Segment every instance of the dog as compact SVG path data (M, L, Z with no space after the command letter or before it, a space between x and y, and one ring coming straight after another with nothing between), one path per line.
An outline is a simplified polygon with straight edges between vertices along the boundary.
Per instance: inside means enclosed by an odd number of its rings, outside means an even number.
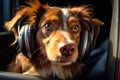
M81 36L87 36L87 38L92 38L90 43L91 43L89 48L94 47L98 36L100 31L100 25L101 27L104 23L98 19L97 18L93 18L93 14L92 9L90 5L85 5L78 7L61 8L59 7L51 7L47 4L42 4L37 0L30 1L26 2L28 4L25 6L21 6L19 10L16 14L13 19L5 23L5 25L7 29L14 32L16 38L13 44L11 45L13 45L18 42L20 49L17 54L9 65L7 71L15 72L24 74L28 75L41 76L47 78L51 78L58 77L56 78L67 80L67 79L76 80L74 79L77 74L78 77L80 72L81 74L81 68L82 64L81 59L81 55L85 53L85 51L86 42L83 42L84 41ZM79 50L79 46L83 45L81 43L85 43L85 46L82 46L82 50ZM32 44L32 48L36 48L31 51L28 51L31 47ZM28 36L26 39L26 36L23 42L23 35ZM84 39L86 40L89 41L88 39ZM26 28L28 29L23 29Z

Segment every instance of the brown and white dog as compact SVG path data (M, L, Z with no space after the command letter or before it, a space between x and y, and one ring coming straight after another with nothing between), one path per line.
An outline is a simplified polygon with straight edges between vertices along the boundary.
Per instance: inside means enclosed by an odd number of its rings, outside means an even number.
M39 51L39 54L33 59L28 58L23 55L22 52L19 52L16 56L11 64L9 65L8 70L9 71L32 75L45 77L56 76L61 79L68 79L68 78L72 79L77 75L80 73L81 67L81 62L78 62L78 56L81 55L77 53L79 53L78 46L80 45L81 37L81 32L85 30L90 31L90 28L89 23L93 24L94 25L94 29L93 46L94 46L98 35L100 31L100 26L104 25L103 24L103 22L102 22L96 18L92 18L92 14L91 7L87 5L87 6L84 5L79 7L67 8L53 7L49 7L48 4L43 5L37 0L30 0L32 1L26 3L29 5L20 7L20 10L18 11L13 19L5 23L8 29L8 30L12 30L14 32L17 42L18 33L17 29L18 27L17 23L23 16L27 15L27 19L25 19L23 23L32 25L32 26L36 32L35 38L38 48L35 50Z

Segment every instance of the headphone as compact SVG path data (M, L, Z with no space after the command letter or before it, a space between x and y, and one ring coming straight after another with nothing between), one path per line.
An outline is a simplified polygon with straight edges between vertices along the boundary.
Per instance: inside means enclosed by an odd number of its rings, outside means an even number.
M86 30L82 32L80 36L81 38L81 40L78 48L79 52L79 55L82 55L80 57L82 58L82 62L84 62L89 56L92 49L93 40L94 36L94 25L93 24L88 22L90 29L90 31Z
M18 44L20 49L27 58L33 59L37 54L37 52L35 50L37 49L35 35L36 33L33 27L29 24L23 24L23 23L27 17L28 16L25 16L21 18L18 22Z
M26 57L31 59L36 57L37 53L37 52L34 51L37 49L36 42L35 38L36 32L30 24L23 24L23 23L27 17L28 16L25 16L21 18L18 22L18 44L21 50ZM78 46L79 53L82 57L83 62L89 55L89 51L90 53L92 42L93 44L94 27L92 23L89 23L90 27L90 31L86 31L88 30L82 32L81 35L81 41L79 47Z

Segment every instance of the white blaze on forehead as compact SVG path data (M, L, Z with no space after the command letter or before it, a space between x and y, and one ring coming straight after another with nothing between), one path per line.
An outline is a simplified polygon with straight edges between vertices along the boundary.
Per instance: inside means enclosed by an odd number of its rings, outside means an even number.
M69 15L69 13L67 9L61 9L62 13L63 25L64 29L67 30L67 22Z
M74 45L74 41L70 39L68 35L64 34L63 35L65 38L67 42L60 42L58 45L58 47L62 47L63 46L67 44L65 43L73 43Z

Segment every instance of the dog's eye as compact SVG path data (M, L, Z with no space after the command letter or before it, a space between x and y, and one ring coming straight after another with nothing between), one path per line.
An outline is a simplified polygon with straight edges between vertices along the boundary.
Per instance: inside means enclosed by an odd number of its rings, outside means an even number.
M49 22L45 24L44 27L44 28L48 30L52 29L52 24Z
M73 25L72 30L74 32L78 32L79 30L79 29L78 25Z

